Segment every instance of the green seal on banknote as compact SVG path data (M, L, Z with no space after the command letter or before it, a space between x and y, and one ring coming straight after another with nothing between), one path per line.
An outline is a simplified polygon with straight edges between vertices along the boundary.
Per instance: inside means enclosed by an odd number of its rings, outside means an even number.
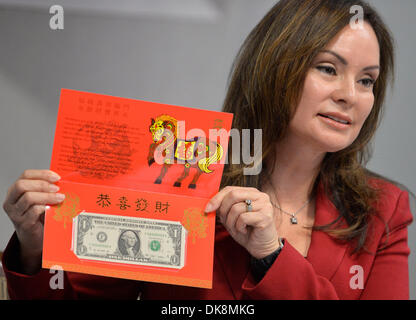
M150 249L153 251L159 251L160 249L160 242L156 240L154 240L150 242Z

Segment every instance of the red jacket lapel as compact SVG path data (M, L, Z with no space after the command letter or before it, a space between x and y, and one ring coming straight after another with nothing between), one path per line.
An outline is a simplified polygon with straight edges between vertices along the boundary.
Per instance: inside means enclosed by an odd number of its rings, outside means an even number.
M316 272L320 275L328 279L331 279L341 262L346 252L348 245L337 240L324 231L314 231L312 233L311 243L308 252L307 260L313 265ZM320 182L318 188L316 198L315 219L314 226L322 226L334 221L339 216L339 212L326 195L325 195L322 182ZM341 220L341 226L344 227L347 225L343 217Z

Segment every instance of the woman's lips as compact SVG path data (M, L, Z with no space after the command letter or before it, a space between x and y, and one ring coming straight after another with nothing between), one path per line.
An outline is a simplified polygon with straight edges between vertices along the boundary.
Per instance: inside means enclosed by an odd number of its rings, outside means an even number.
M346 129L350 127L350 124L345 124L329 118L320 114L317 115L327 124L330 125L335 128L340 129Z

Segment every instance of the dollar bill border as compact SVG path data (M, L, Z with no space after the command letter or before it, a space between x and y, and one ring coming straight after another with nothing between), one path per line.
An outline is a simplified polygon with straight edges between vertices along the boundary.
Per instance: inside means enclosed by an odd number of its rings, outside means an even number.
M186 259L186 252L188 236L188 232L184 226L178 221L174 221L142 218L127 216L113 215L90 212L84 210L80 214L73 218L72 238L71 245L71 250L79 260L89 260L107 263L109 262L115 264L144 266L149 267L159 267L175 269L181 269L184 267ZM159 225L164 225L167 227L169 235L173 236L174 230L178 230L179 234L176 241L172 241L175 243L175 255L180 257L177 263L169 264L164 261L158 261L157 263L144 261L141 255L138 256L139 261L131 257L124 257L123 261L117 258L117 260L109 258L104 258L98 255L90 255L87 257L83 257L81 252L77 250L82 244L82 234L79 241L75 243L78 236L80 219L87 219L91 217L85 217L86 214L93 215L99 218L111 220L114 219L122 220L123 223L139 223L143 221L146 223L153 223ZM132 231L136 233L135 230L127 229L121 229L124 231ZM176 228L171 226L176 224Z

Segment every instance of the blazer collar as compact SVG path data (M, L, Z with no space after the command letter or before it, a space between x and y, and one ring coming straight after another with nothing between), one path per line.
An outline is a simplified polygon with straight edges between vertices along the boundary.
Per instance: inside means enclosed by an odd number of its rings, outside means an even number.
M332 277L338 268L346 252L348 245L347 243L337 240L324 231L313 230L310 245L306 259L313 265L316 272L320 275L328 279ZM317 190L315 206L315 219L314 226L322 226L334 221L339 216L339 212L329 199L325 194L322 182L320 182ZM345 218L341 218L342 223L342 227L346 226Z

